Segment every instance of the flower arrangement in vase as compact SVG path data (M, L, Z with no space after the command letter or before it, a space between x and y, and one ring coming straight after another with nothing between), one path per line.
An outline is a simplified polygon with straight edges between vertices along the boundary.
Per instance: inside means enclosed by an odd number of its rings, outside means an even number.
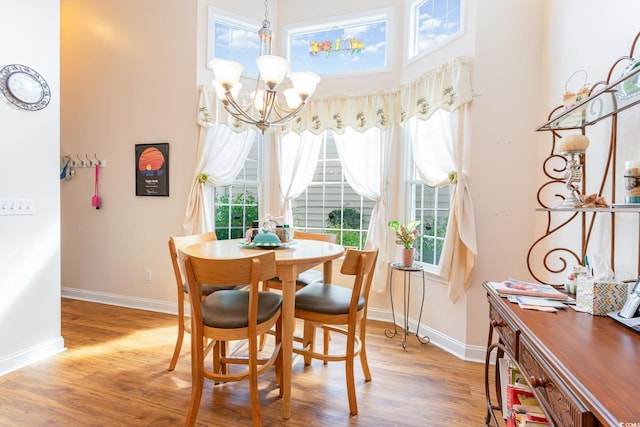
M394 230L396 238L395 243L403 246L403 253L402 262L404 266L409 267L413 266L415 252L414 243L421 235L417 227L420 225L421 221L413 221L405 224L401 224L397 221L389 221L388 226Z

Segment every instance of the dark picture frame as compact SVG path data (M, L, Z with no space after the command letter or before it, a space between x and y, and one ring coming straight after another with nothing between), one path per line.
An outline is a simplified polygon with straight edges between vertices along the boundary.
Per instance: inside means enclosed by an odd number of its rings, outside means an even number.
M147 144L135 144L136 196L169 196L169 143L151 143Z

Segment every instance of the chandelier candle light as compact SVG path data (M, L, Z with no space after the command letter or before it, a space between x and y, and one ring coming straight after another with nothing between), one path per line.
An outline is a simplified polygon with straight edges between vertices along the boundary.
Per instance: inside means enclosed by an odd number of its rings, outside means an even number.
M218 97L222 102L226 110L237 120L254 125L264 133L270 126L283 124L293 119L305 106L320 80L319 74L311 72L299 72L289 73L289 62L284 58L271 54L272 33L268 16L267 0L265 0L265 18L258 33L261 45L261 54L256 61L259 70L259 74L256 80L256 89L252 92L250 101L244 107L236 100L242 87L240 79L244 67L238 62L216 58L213 58L210 62L215 78L212 83ZM288 73L293 87L283 91L287 107L282 106L278 101L276 88L285 78Z

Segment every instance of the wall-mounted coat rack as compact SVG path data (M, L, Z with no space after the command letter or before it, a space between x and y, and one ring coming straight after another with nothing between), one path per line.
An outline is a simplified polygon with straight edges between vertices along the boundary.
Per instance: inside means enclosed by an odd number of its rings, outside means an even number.
M100 159L94 153L93 158L90 158L88 154L81 156L79 154L71 155L62 156L68 158L69 162L69 167L74 168L92 168L97 165L100 167L106 167L106 160Z
M83 158L78 154L73 155L62 155L60 165L60 179L71 180L75 175L75 168L94 168L97 166L101 168L106 167L106 161L103 159L99 159L95 153L92 159L86 153Z

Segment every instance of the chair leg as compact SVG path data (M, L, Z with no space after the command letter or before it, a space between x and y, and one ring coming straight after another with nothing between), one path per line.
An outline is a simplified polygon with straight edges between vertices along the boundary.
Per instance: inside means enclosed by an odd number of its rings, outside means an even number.
M305 350L314 351L315 349L315 345L316 327L312 322L305 320L303 324L303 338L302 345ZM312 359L310 355L306 354L304 356L304 365L310 365Z
M219 349L222 358L226 358L229 354L229 342L227 341L222 341ZM221 367L221 373L224 374L228 374L228 364L224 363L222 363L220 369Z
M281 347L275 361L276 380L279 387L279 396L282 397L283 395L282 385L283 367L283 359L282 350ZM281 344L282 332L282 317L280 316L276 323L276 346Z
M268 334L264 334L260 336L259 351L263 351L266 341L266 335Z
M192 372L192 384L191 399L185 423L185 427L190 427L195 426L201 400L204 381L204 348L200 345L201 341L200 337L196 337L192 336L191 354Z
M266 334L264 334L260 336L260 338L259 351L263 351L266 341ZM268 281L263 281L262 284L262 291L265 292L269 292L270 288L268 284Z
M350 327L347 336L347 344L346 353L347 357L345 363L345 369L347 388L349 406L351 415L357 415L358 413L355 384L354 375L354 356L353 356L355 348L355 334L354 327Z
M249 383L250 393L251 409L253 424L254 427L262 427L260 412L260 403L258 389L257 360L258 342L258 336L249 337Z
M185 304L180 302L178 305L178 334L173 354L170 363L168 371L172 371L174 370L181 351L185 330L184 305Z
M366 352L366 341L365 343L366 335L366 316L361 320L361 324L359 333L361 344L360 356L360 360L365 380L367 382L371 381L371 374L368 363Z
M323 352L325 356L329 355L329 345L331 337L329 328L323 328ZM328 364L328 360L324 360L324 365Z
M174 350L169 366L168 371L172 371L174 370L178 360L182 346L185 331L184 324L184 319L179 315L179 321L178 334Z
M212 350L213 362L213 373L220 374L222 370L221 363L221 357L223 352L223 348L225 343L220 341L216 341L213 346ZM215 381L214 384L215 386L221 382Z

